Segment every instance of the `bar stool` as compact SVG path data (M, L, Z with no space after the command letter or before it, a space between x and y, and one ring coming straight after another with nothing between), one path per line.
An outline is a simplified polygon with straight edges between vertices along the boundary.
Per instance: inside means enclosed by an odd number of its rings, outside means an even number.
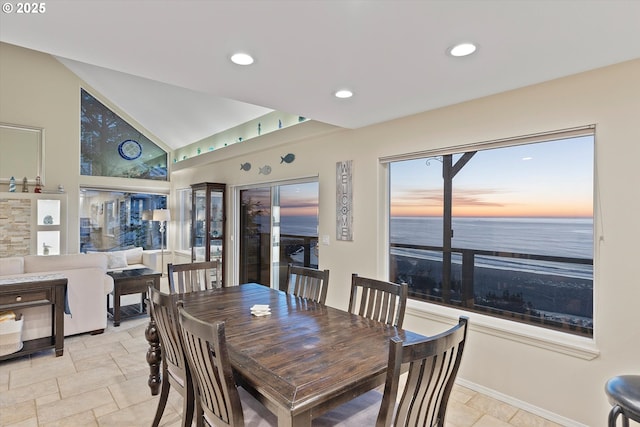
M605 390L609 401L613 406L609 414L608 423L608 427L615 427L618 416L622 414L623 427L629 427L629 419L640 423L640 375L623 375L614 377L608 380L605 386Z

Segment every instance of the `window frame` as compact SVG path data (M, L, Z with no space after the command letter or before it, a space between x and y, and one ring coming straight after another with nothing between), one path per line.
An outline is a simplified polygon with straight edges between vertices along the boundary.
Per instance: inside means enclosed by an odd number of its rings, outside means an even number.
M593 337L577 335L558 330L545 328L535 325L492 316L460 307L448 306L411 298L407 302L407 314L416 318L439 322L450 323L455 321L461 314L473 318L470 329L564 354L586 360L591 360L599 356L599 350L596 344L596 311L594 307L593 314ZM468 151L480 150L564 139L582 136L592 136L594 140L593 194L594 200L593 220L594 234L593 292L594 306L597 294L596 246L598 225L598 210L597 159L595 155L597 138L594 124L559 130L460 145L437 148L422 151L379 157L379 177L385 196L381 201L380 215L384 220L384 241L379 254L379 260L384 267L386 276L390 278L390 222L391 218L390 205L391 197L390 164L399 161L453 154L458 154Z
M165 197L165 209L169 208L170 195L166 192L141 188L129 187L125 188L121 187L111 186L80 185L80 189L78 201L78 205L80 209L80 216L84 213L88 213L91 219L95 212L96 218L103 217L104 225L102 234L106 237L113 238L117 237L115 231L120 225L121 200L117 198L101 201L95 208L84 206L87 202L85 200L85 192L137 194L152 196ZM106 248L82 248L82 242L79 242L79 252L94 251L103 251L116 250L118 247ZM152 236L151 243L155 243L153 238L155 223L152 219L142 219L143 211L141 211L140 226L143 220L147 222ZM108 209L112 209L111 217L114 224L111 230L107 230L107 225ZM164 237L165 241L165 250L168 250L170 241L170 233L165 233ZM78 222L79 238L82 233L82 221ZM159 250L162 248L153 246L144 250ZM130 220L130 211L127 214ZM107 231L111 231L110 235ZM162 242L158 245L162 246Z
M231 242L233 254L233 263L232 274L234 283L239 283L240 269L239 263L240 255L241 236L240 227L240 215L241 191L243 190L264 188L268 187L272 190L284 186L311 183L316 183L318 186L318 209L320 209L320 181L319 176L312 176L295 179L263 182L233 186L229 188L232 199L231 208L231 230L232 228ZM279 272L273 270L273 254L271 254L271 265L272 269L271 274L271 286L278 290L278 287L274 285L279 282L280 277ZM279 240L279 222L276 226ZM272 217L271 232L273 232L273 212ZM271 202L273 207L273 191L271 197ZM318 214L318 224L321 218ZM320 238L318 230L318 240ZM274 248L272 244L271 250Z
M80 127L80 142L79 175L83 177L95 177L105 179L133 179L137 181L143 180L161 183L170 181L170 153L157 142L139 129L141 127L108 102L106 102L90 90L84 87L80 87L79 99L80 109L79 123ZM110 144L110 141L104 139L111 135L101 135L95 142L99 147L97 155L87 148L95 143L91 137L90 127L85 131L84 127L85 119L84 102L85 94L105 109L102 117L111 115L118 122L115 126L119 128L117 144ZM119 165L119 169L129 172L125 174L94 173L94 164L91 158L95 155L100 158L106 157L113 164ZM163 174L157 176L157 169L148 165L150 161L155 161L161 158L162 164L158 164ZM148 176L136 176L135 173L138 169L148 167ZM146 158L146 154L149 149L154 153L161 153L153 159ZM137 147L138 151L134 153L129 152L128 147ZM101 161L96 164L102 167L105 162ZM111 146L109 153L104 149ZM156 175L152 174L153 170L156 170ZM145 185L141 181L140 186Z

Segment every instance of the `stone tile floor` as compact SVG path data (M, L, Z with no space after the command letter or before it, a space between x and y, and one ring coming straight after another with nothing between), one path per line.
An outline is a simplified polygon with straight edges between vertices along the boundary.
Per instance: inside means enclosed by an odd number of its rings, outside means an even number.
M141 317L122 322L120 327L114 328L110 322L104 334L94 336L87 334L66 338L64 356L56 358L51 350L13 360L0 362L0 426L13 427L60 426L150 426L157 406L158 396L151 396L147 383L148 367L146 360L147 342L144 335L147 318ZM461 386L456 386L450 399L446 423L447 427L558 427L554 423ZM177 393L171 392L160 426L175 427L180 426L181 398Z

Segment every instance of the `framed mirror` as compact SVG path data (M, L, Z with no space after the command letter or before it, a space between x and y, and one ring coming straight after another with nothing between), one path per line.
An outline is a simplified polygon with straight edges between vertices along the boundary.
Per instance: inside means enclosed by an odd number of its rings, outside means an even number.
M24 177L27 177L28 182L31 186L36 183L36 176L40 176L41 182L44 186L44 129L40 128L18 125L0 123L0 182L4 183L8 183L12 175L15 179L18 192Z

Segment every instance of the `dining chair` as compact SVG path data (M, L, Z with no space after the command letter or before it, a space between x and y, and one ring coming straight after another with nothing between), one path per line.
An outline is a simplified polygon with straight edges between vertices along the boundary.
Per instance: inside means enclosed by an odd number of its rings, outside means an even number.
M381 405L376 424L377 427L396 425L410 426L425 425L443 427L448 401L461 361L467 334L468 318L461 316L457 325L442 333L417 342L404 342L397 337L391 338L385 387ZM409 364L408 374L397 405L396 401L403 364Z
M166 405L170 388L175 390L183 397L182 426L191 426L194 412L194 389L191 376L183 349L175 300L169 295L161 292L151 285L149 291L150 307L160 338L162 349L162 379L160 396L152 427L158 427Z
M349 312L401 328L403 323L408 292L408 286L406 283L400 284L368 278L361 277L354 273L352 275L351 292L349 304Z
M245 420L261 426L277 426L277 421L276 417L247 392L243 391L243 400L236 384L226 343L225 328L224 322L220 321L213 323L206 322L193 316L185 310L181 300L177 304L185 353L195 386L195 410L197 426L244 426Z
M287 273L287 293L317 302L324 305L326 301L329 279L329 269L322 270L299 266L295 266L289 262Z
M376 417L375 402L380 402L380 392L374 389L326 413L314 421L314 427L323 427L333 425L364 425L380 427L403 426L421 426L444 427L448 402L460 364L466 340L468 321L467 317L460 317L457 325L439 334L419 341L404 342L396 336L390 339L388 362L384 390Z
M220 263L217 259L216 261L208 261L185 264L168 264L168 272L170 293L185 293L216 288L221 279Z

